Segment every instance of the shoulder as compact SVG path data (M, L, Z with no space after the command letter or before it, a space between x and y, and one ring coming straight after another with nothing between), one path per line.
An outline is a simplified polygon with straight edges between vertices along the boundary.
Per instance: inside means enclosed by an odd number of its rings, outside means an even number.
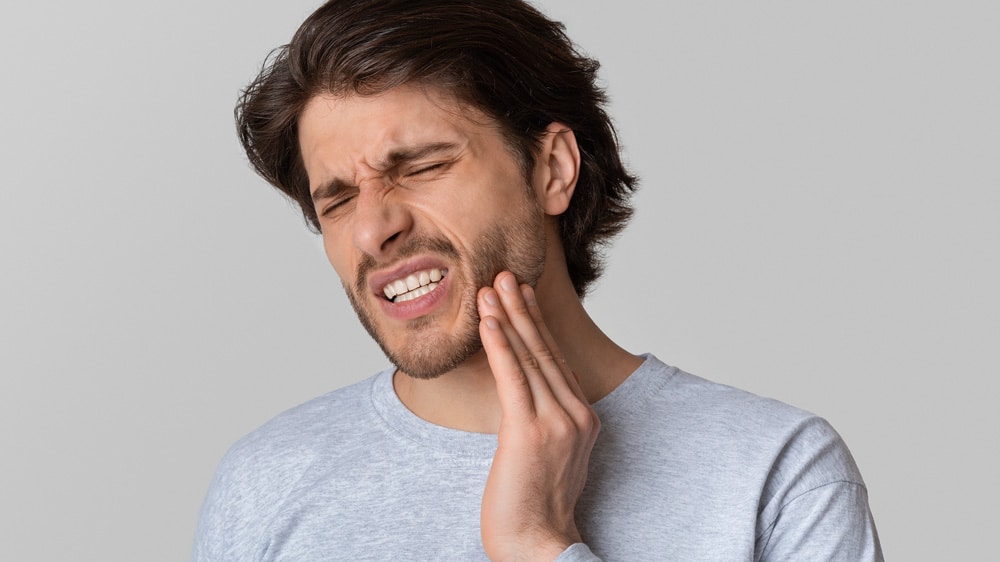
M878 538L868 505L867 490L860 471L845 442L828 421L810 412L781 402L675 370L668 389L661 398L676 414L685 434L706 443L702 451L711 451L712 470L726 467L752 485L757 499L758 548L765 554L761 559L795 559L808 551L817 555L811 559L880 560L881 556ZM740 480L732 476L726 481L732 486Z
M286 481L289 475L300 471L313 462L316 457L327 454L331 447L344 448L350 440L372 429L373 410L371 394L376 380L385 373L379 373L372 377L318 397L281 413L239 440L228 450L219 467L219 473L229 474L234 478L249 478L279 482Z
M760 396L744 390L706 380L688 373L678 372L676 384L676 402L685 404L684 409L690 413L689 422L715 427L720 435L737 435L746 446L771 451L773 455L774 468L786 470L799 474L808 466L825 481L849 480L861 484L861 477L849 452L841 437L827 420L813 413L777 400Z
M822 537L828 537L832 545L843 539L870 549L874 533L862 478L843 440L826 420L800 408L695 376L648 356L645 364L596 406L603 425L592 458L586 507L600 514L614 513L624 521L633 513L656 513L655 524L664 528L700 529L701 533L670 546L691 554L676 556L683 559L720 546L711 537L730 536L741 553L750 545L767 546L767 559L851 559L819 556L795 556L796 545L809 545L809 552L826 553Z
M721 423L739 419L742 425L751 424L753 429L764 430L781 426L794 425L802 421L815 417L812 413L779 401L752 393L745 390L712 381L671 367L674 372L671 383L664 398L675 408L680 408L689 415L705 421L714 419Z
M641 406L652 420L668 423L671 427L683 430L695 430L700 435L711 434L737 435L765 440L785 441L791 435L811 427L815 431L833 432L829 424L812 413L785 403L730 386L714 382L666 364L649 354L645 363L625 384L634 386L633 392L638 398L629 401L627 408L632 411L638 401L645 402Z
M219 464L202 507L195 544L195 560L228 560L226 552L246 544L268 524L301 477L318 460L324 458L349 458L353 447L362 447L370 432L376 431L371 395L374 383L385 371L358 383L331 392L283 412L239 440L231 446Z
M861 476L842 438L825 419L805 410L733 387L713 382L664 364L650 355L634 385L642 391L626 403L621 401L617 409L624 412L629 424L644 432L644 439L659 440L674 453L687 452L694 463L709 459L714 466L728 466L743 473L752 468L759 474L770 474L773 480L782 480L782 476L793 474L815 478L817 482L798 482L803 486L843 480L862 484Z

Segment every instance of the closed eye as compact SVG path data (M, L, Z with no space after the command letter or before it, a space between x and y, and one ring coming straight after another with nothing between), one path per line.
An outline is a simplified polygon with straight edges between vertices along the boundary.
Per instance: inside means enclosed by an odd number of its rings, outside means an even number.
M427 173L433 171L441 169L450 164L450 162L439 162L414 170L407 174L407 177L411 177Z
M320 216L326 217L343 208L349 203L353 200L353 196L344 196L339 198L323 208L320 214Z

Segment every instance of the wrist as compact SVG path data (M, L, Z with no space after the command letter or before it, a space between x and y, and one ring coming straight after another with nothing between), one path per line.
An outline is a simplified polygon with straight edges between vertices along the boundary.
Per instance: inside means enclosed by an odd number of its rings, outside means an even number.
M557 559L574 544L581 542L580 536L572 537L566 537L546 534L542 536L535 537L520 535L517 539L501 545L499 541L489 541L485 544L489 558L495 561L553 561Z
M569 535L554 535L550 534L539 538L526 544L524 549L520 554L525 557L515 559L553 561L558 559L562 554L574 544L583 542L578 533L573 533Z

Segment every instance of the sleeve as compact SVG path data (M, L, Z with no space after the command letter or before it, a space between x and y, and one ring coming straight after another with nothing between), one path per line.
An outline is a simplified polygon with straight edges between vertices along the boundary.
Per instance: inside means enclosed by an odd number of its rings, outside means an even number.
M227 484L228 478L224 462L215 473L199 515L191 558L191 562L218 562L226 560L226 552L225 539L229 534L226 530L226 523L232 519L227 516Z
M762 561L809 560L811 561L882 562L883 557L877 532L868 504L867 492L864 486L853 482L833 482L802 493L789 501L780 511L777 518L758 540L758 554L755 558Z
M192 552L192 562L246 562L262 559L273 537L267 531L294 484L298 481L304 469L312 464L313 458L295 447L295 439L291 439L291 444L259 429L236 442L224 455L216 471L201 509Z
M789 434L784 446L774 462L763 499L764 506L759 514L755 559L762 561L805 560L820 561L882 562L883 558L878 535L869 506L867 490L854 460L842 439L824 419L813 416L796 425Z
M555 560L555 562L599 562L602 560L593 553L585 543L575 543L562 552Z
M268 473L260 458L265 458L251 440L244 438L232 446L220 462L208 490L199 515L191 557L191 562L246 562L260 558L260 544L266 522L280 503L268 478Z

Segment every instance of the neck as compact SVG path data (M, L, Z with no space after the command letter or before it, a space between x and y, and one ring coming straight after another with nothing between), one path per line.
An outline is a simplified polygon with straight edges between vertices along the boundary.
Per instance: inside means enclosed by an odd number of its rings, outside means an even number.
M542 279L536 288L539 305L548 328L571 369L577 375L586 398L592 403L607 395L631 374L641 363L642 359L625 351L604 334L585 311L565 272L562 279ZM501 416L494 379L486 358L485 352L481 350L455 369L432 380L418 380L397 372L394 379L394 387L401 401L416 415L434 424L461 430L482 433L497 433Z

